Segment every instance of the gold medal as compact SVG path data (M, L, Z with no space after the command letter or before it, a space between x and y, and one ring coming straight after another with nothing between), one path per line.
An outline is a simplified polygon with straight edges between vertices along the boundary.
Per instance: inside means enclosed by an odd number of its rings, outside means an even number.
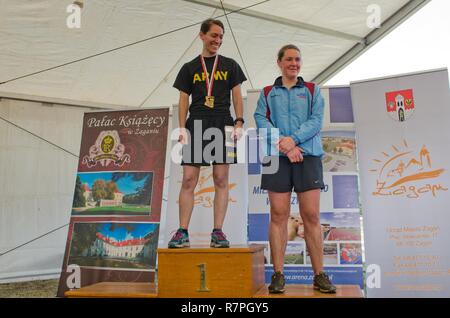
M203 56L201 55L200 54L200 58L203 70L206 80L205 79L206 89L207 94L205 97L205 101L204 105L209 108L212 109L214 108L214 96L212 96L213 85L214 81L214 74L215 74L218 63L218 55L216 55L211 74L208 74Z
M214 109L214 96L205 96L205 103L204 105L212 109L213 107Z

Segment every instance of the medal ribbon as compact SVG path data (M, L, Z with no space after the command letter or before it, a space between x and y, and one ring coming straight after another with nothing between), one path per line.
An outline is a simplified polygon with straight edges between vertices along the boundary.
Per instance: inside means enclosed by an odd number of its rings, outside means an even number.
M206 84L207 96L212 96L212 92L214 79L214 74L215 74L218 63L218 55L215 56L215 60L213 66L213 68L211 74L212 75L210 79L209 77L204 59L202 55L200 55L201 62L202 66L206 79Z

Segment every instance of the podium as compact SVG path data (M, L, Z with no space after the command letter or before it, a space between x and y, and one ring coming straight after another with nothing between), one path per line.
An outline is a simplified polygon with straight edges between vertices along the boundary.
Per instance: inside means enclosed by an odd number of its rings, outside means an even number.
M248 246L232 246L228 248L211 248L207 246L195 246L188 248L174 249L162 248L158 249L158 261L157 284L151 283L132 283L102 282L74 290L66 291L65 296L71 298L323 298L359 298L364 297L358 285L337 285L337 294L324 294L313 289L312 285L286 284L286 292L282 294L269 294L265 283L264 268L264 245L253 244Z
M215 297L232 297L236 298L243 297L247 298L251 297L264 286L264 245L251 245L249 246L233 246L226 248L193 247L186 249L158 249L158 296L175 298L180 297L198 298Z

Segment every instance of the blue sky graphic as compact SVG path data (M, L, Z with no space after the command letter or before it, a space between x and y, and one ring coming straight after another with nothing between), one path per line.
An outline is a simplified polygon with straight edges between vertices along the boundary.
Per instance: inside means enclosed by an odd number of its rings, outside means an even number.
M118 241L121 241L130 239L143 237L152 232L156 230L157 224L151 223L153 224L143 223L128 223L134 226L134 230L129 233L125 227L116 228L114 231L110 231L110 226L111 228L112 223L99 224L98 228L99 232L108 237L113 238ZM118 224L123 224L122 222Z
M151 173L152 172L148 172L148 175L140 181L136 181L132 180L132 176L128 176L124 178L122 178L118 181L116 183L118 187L119 191L125 194L125 195L135 193L137 188L142 187L147 179L148 179ZM95 180L102 179L106 181L110 181L112 177L112 172L103 172L101 173L78 173L82 183L88 183L89 188L92 189L92 185L94 184ZM119 171L114 173L120 173Z
M358 212L338 212L340 213L332 212L321 212L320 215L321 223L329 223L332 227L345 228L360 228L360 216Z

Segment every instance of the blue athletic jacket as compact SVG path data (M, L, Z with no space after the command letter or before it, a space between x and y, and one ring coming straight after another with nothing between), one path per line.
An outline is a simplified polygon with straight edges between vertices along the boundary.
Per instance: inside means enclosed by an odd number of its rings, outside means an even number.
M297 83L289 90L282 85L281 77L278 77L275 81L273 86L266 98L263 90L260 95L254 115L255 120L258 128L266 128L268 132L272 128L279 128L279 138L291 136L297 145L304 150L303 155L320 157L324 154L321 141L320 131L322 127L324 108L324 101L318 86L314 84L314 96L312 96L303 79L299 76ZM269 134L267 140L269 148L276 144L279 139L272 134ZM280 152L279 155L285 155Z

